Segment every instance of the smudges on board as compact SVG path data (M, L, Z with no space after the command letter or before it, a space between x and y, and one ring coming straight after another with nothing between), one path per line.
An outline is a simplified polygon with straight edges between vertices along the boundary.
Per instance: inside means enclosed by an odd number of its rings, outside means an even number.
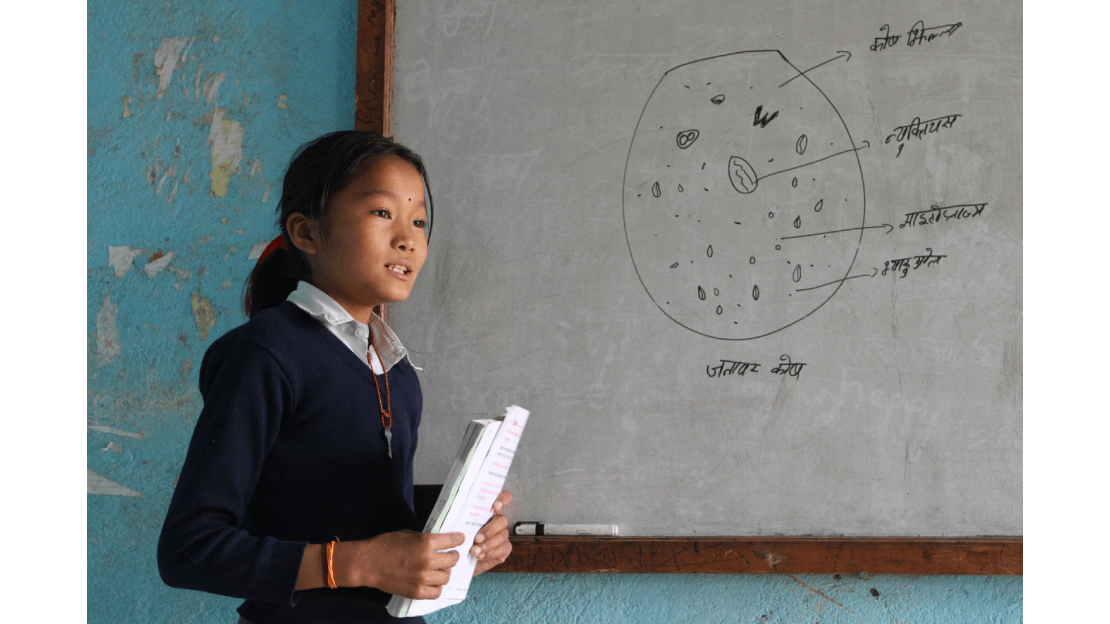
M209 332L216 322L216 310L208 297L201 297L199 290L191 293L190 301L196 325L198 329L200 340L206 340Z
M117 322L118 312L118 305L111 302L110 295L105 295L101 307L96 316L96 339L99 364L110 362L120 354L119 330Z

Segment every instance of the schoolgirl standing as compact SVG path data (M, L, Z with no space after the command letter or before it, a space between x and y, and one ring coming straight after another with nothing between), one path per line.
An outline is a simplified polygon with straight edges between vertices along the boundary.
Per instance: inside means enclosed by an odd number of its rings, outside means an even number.
M391 593L420 599L437 597L459 556L457 551L437 552L463 544L462 533L425 534L414 512L412 464L423 403L419 383L402 344L372 308L406 299L424 262L431 228L432 202L421 157L407 148L371 132L344 131L328 134L301 147L286 171L279 208L281 233L262 256L249 279L245 305L250 321L222 336L207 350L199 373L204 402L157 546L160 575L168 585L246 599L238 610L243 623L423 622L422 618L393 619L384 609ZM496 514L475 540L476 575L504 561L510 551L506 518L499 513L512 497L503 491L494 506Z

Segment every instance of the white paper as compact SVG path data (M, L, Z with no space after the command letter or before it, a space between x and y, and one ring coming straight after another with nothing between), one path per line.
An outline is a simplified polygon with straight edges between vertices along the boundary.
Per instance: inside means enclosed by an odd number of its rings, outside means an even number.
M388 606L389 614L399 617L423 615L465 600L477 561L469 552L477 533L493 516L493 505L503 486L529 415L528 411L516 406L510 406L497 432L482 461L476 461L483 449L479 448L462 484L438 533L461 532L465 535L464 543L455 550L460 551L460 559L452 569L449 582L444 586L440 597L433 600L413 600L394 596Z

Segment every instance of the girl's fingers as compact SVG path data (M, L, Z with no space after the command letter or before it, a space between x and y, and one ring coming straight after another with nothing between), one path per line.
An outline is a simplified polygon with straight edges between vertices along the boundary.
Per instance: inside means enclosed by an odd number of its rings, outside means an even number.
M476 535L474 541L475 546L470 551L475 557L480 556L480 553L485 550L490 540L495 536L499 536L503 533L503 538L507 540L507 532L508 522L506 517L497 513ZM479 549L479 545L484 545L480 548Z

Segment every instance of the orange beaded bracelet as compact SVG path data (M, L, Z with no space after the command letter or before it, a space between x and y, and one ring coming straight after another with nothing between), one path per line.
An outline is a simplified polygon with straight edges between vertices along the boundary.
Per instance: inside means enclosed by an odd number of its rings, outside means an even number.
M335 545L341 540L337 537L333 540L325 545L326 561L326 583L328 588L336 589L338 586L335 580L333 564L333 558Z

